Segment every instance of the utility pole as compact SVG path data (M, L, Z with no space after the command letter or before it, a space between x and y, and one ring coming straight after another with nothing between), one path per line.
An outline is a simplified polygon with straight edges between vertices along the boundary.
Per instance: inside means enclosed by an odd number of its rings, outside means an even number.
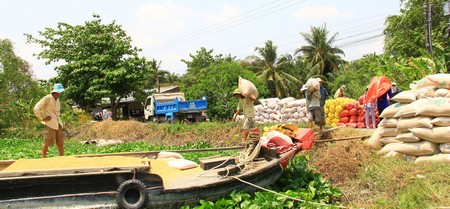
M431 22L431 9L429 4L429 0L425 0L423 8L424 8L425 20L425 48L428 54L432 57L433 50L432 49L432 32L431 27L432 29Z
M443 12L444 16L449 16L450 14L450 0L447 1L442 4L443 8ZM449 38L450 36L450 20L446 25L446 27L444 29L443 34L445 38Z

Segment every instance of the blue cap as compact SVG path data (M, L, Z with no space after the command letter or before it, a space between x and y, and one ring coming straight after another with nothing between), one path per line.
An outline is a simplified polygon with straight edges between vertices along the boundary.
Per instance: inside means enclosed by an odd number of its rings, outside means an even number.
M57 92L55 93L61 93L65 90L62 84L58 83L56 84L55 84L51 93Z

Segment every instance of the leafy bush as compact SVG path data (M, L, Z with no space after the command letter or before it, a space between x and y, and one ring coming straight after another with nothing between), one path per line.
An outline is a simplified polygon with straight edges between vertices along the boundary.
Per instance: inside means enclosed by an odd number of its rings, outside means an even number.
M309 202L324 203L332 203L333 197L338 197L342 194L338 189L331 186L328 182L323 180L321 175L307 168L308 160L308 156L298 156L293 158L290 163L277 182L268 189L270 189L281 194L289 196L293 198L304 200ZM192 207L197 209L218 208L265 208L269 209L276 208L316 208L319 206L310 203L297 201L283 196L280 196L270 192L263 191L252 194L235 191L231 193L229 198L222 198L214 202L202 200L200 201L198 206ZM184 206L183 209L189 209L189 206ZM332 208L334 206L330 205L328 206Z

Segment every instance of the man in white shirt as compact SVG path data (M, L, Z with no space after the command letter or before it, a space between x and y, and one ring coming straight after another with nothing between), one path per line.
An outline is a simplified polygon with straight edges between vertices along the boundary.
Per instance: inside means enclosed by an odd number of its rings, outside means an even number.
M63 124L60 117L60 103L58 99L60 95L64 90L63 85L59 83L55 84L51 94L45 96L35 105L34 109L34 113L37 118L46 126L45 131L44 138L44 142L42 146L42 157L46 159L47 152L49 146L53 146L55 141L56 142L60 157L64 155L64 143L63 134L62 130Z

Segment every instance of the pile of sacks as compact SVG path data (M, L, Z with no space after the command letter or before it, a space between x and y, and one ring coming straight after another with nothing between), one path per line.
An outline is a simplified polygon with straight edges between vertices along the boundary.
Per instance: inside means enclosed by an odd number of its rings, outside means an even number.
M340 113L345 109L346 109L346 105L351 102L355 102L355 100L354 99L346 98L337 98L335 99L330 99L325 101L325 105L324 109L325 115L326 125L333 126L331 127L335 127L340 123L342 123L340 119L341 119Z
M354 101L356 102L350 102L346 104L345 109L343 109L339 115L340 117L339 123L337 123L337 126L343 126L355 128L366 128L365 117L365 111L364 111L360 102ZM375 114L376 118L376 122L377 124L380 120L378 116L378 112L377 110ZM372 122L371 118L370 117L369 120L370 126Z
M428 76L415 84L410 85L411 89L400 93L391 99L399 103L392 104L382 112L380 117L384 118L379 125L368 142L372 147L382 147L378 154L388 157L399 157L413 161L416 163L427 161L443 161L450 162L450 74L438 74L436 75Z
M293 97L289 97L281 99L277 98L260 99L259 101L261 104L255 106L255 122L259 124L282 123L287 123L296 124L307 123L308 121L306 114L306 100L304 99L295 100ZM243 120L245 116L241 115L235 120Z

